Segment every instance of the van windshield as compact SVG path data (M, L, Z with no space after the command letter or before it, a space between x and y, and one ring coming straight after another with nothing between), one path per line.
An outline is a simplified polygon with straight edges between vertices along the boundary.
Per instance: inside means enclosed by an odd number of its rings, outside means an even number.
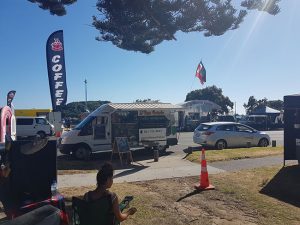
M73 128L76 130L81 130L83 127L97 117L94 116L89 116L87 117L77 125Z
M44 125L49 125L49 122L44 118L35 118L37 124Z

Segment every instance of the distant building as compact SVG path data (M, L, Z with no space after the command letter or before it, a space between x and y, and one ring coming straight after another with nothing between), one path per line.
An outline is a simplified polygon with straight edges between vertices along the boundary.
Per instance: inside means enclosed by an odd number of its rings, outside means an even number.
M274 129L283 128L284 124L283 117L283 111L281 111L265 106L259 106L248 115L242 120L240 122L245 124L258 130L270 130Z
M179 124L181 128L187 131L191 131L194 130L201 120L201 117L205 117L214 110L221 110L221 107L217 104L211 101L207 100L192 100L187 102L176 104L180 106L185 110L179 114Z
M185 110L185 115L188 115L192 113L199 113L199 116L207 116L208 113L213 111L214 110L221 110L221 106L211 101L207 100L193 100L178 104L178 105L182 106Z

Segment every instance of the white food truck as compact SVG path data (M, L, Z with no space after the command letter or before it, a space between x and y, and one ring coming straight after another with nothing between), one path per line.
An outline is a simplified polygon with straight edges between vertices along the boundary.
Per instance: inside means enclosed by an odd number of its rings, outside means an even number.
M164 150L171 145L176 145L177 143L178 110L183 110L180 106L174 105L167 103L109 103L101 106L87 116L83 121L70 131L63 133L61 137L58 140L58 148L62 154L74 154L77 159L87 159L91 153L110 151L111 152L115 137L127 137L130 147L134 148L143 147L149 148L152 147Z

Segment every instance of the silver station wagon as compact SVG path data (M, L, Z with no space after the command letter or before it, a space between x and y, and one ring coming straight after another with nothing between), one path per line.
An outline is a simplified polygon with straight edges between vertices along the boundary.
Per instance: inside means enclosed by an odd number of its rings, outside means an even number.
M252 146L266 147L270 144L270 139L269 135L264 132L258 131L248 126L239 123L231 122L211 122L209 123L202 123L196 128L194 132L193 139L194 143L200 144L204 146L213 147L217 149L223 149L231 147L247 147Z

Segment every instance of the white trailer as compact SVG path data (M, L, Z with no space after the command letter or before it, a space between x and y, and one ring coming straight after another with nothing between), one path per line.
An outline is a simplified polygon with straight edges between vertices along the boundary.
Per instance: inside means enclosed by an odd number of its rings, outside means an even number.
M178 123L176 113L182 107L166 103L109 103L101 106L91 113L79 124L71 130L62 134L58 141L58 148L62 154L68 154L73 153L78 159L85 159L89 157L91 153L111 151L113 142L115 137L127 137L129 142L130 147L152 147L162 149L164 150L171 145L176 145L178 141L177 138L177 129Z

